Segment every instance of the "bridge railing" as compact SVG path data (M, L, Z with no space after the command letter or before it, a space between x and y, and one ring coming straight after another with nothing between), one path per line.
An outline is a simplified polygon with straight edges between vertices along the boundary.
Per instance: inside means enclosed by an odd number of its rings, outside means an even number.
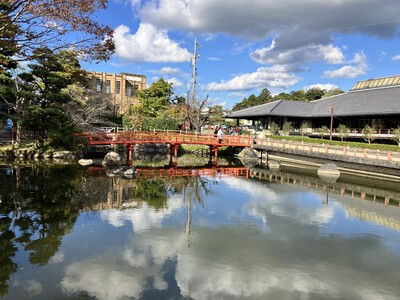
M182 133L173 131L152 131L148 132L128 131L120 131L116 132L95 132L79 134L78 136L89 140L89 144L118 144L141 143L157 143L184 144L193 144L214 145L219 144L217 137L213 134L205 134L189 132ZM251 142L251 137L247 135L239 135L235 136L227 135L223 135L221 145L226 146L250 146Z

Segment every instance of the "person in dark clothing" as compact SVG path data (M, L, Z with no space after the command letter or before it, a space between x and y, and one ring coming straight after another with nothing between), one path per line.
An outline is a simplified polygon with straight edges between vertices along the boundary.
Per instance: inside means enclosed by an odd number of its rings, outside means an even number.
M8 116L6 121L5 124L5 128L7 132L7 134L11 135L12 133L13 123L10 117Z
M217 135L219 128L220 127L216 126L214 132L214 136L217 137Z

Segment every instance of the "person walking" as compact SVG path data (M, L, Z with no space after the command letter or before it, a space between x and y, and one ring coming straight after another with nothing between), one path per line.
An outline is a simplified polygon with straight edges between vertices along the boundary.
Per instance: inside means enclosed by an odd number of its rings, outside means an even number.
M223 132L222 127L220 127L217 133L217 138L219 143L222 143L222 138Z
M9 116L8 116L6 121L5 123L5 127L7 134L11 135L10 136L12 135L13 127L13 122Z
M214 136L217 137L217 135L219 128L220 127L216 126L214 132Z

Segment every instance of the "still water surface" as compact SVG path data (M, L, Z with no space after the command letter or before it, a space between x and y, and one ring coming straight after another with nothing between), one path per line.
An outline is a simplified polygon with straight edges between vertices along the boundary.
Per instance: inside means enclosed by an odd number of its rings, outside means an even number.
M143 175L133 179L106 175L102 170L74 165L29 166L4 166L0 166L0 227L0 295L1 299L261 299L380 299L391 300L400 299L400 208L398 204L400 192L396 183L382 183L383 187L362 186L339 180L333 184L326 184L316 175L316 171L282 170L274 172L261 167L231 176L224 166L219 177L215 169L210 172L193 169L191 176L177 176L161 177Z

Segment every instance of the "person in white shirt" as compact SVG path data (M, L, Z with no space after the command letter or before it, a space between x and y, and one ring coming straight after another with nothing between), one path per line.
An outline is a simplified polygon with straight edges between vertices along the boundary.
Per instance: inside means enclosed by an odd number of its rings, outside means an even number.
M219 143L222 143L222 138L223 132L222 128L219 128L218 132L217 133L217 138Z

